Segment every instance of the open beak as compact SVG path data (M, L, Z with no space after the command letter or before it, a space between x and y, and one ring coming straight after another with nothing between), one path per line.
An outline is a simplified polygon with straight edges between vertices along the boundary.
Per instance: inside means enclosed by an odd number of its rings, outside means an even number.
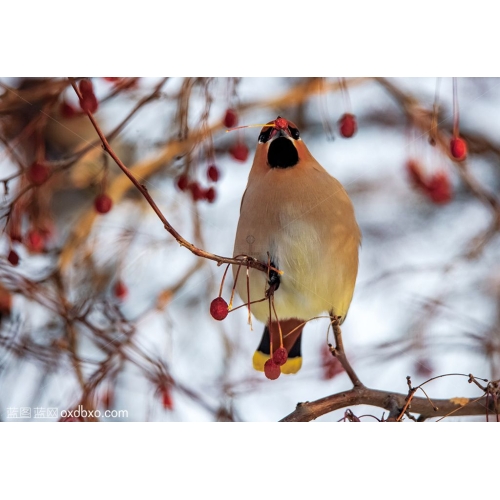
M263 128L259 137L259 142L269 143L277 138L281 137L285 137L289 139L293 139L292 135L289 128L289 122L285 119L278 116L276 120L268 123L266 127Z

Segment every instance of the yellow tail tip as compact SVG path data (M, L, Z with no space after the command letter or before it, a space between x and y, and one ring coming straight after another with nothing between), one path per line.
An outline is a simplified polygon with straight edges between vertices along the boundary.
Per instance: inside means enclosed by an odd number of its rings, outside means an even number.
M302 359L301 355L296 357L288 359L285 364L281 366L281 372L286 375L291 374L295 374L301 369L302 365Z
M289 358L284 365L281 366L281 372L284 374L295 374L301 369L302 365L302 357L298 356L299 357ZM270 358L270 356L259 351L255 351L253 358L253 368L258 371L264 372L264 365L266 361Z

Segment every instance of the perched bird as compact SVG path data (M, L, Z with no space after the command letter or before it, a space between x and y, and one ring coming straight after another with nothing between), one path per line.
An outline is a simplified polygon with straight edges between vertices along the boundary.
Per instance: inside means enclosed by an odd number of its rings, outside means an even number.
M235 241L234 256L249 255L280 270L283 274L272 271L268 275L256 269L249 269L248 285L245 266L241 268L237 279L238 265L233 266L237 292L245 303L262 299L270 286L274 291L275 314L267 300L251 304L250 309L254 316L266 325L261 341L253 357L253 365L256 370L264 371L264 364L280 346L280 326L288 359L281 369L282 374L296 373L302 366L301 348L302 322L326 312L340 318L340 324L344 321L352 299L358 267L358 250L361 238L352 203L342 185L315 160L300 137L300 132L292 122L280 117L264 126L259 136L255 156L241 204L239 221Z

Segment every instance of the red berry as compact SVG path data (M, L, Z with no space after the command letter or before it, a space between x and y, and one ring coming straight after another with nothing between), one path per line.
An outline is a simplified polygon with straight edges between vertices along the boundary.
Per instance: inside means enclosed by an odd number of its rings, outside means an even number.
M339 125L340 133L343 137L348 138L352 137L357 131L357 125L355 116L351 114L347 113L341 117L339 121Z
M273 359L268 359L264 365L264 372L266 377L271 380L275 380L279 377L281 373L281 369L279 365L274 362Z
M97 99L93 96L84 96L80 101L80 105L81 109L85 112L95 113L96 112L98 108L98 104Z
M163 408L170 410L173 410L173 403L170 390L166 387L165 387L161 390L162 402Z
M211 165L208 167L207 174L208 179L214 182L217 182L219 179L219 171L215 165Z
M49 167L43 163L35 162L28 168L27 173L27 177L29 181L36 185L40 185L46 182L50 174Z
M197 182L191 182L188 187L191 193L194 202L202 200L205 196L205 192Z
M187 175L185 174L181 174L177 179L176 184L178 188L180 191L184 191L188 188L189 184L189 179Z
M35 229L31 229L27 234L27 242L26 242L28 249L32 252L37 253L41 252L44 248L45 244L45 240L41 231Z
M94 202L94 206L97 212L101 214L105 214L109 212L111 210L113 203L110 197L106 194L100 194L95 198Z
M283 347L279 347L274 353L272 358L274 363L280 366L284 365L288 359L288 355L287 350Z
M84 94L93 93L93 85L91 81L87 79L84 79L79 82L79 88L81 93Z
M434 203L441 204L449 202L452 197L452 193L451 184L448 176L444 171L436 173L428 179L425 178L419 164L413 160L409 160L407 164L407 171L414 186L424 192Z
M77 110L71 105L65 101L63 101L60 106L60 113L62 117L67 118L72 118L77 114Z
M274 124L275 128L285 130L288 126L288 121L285 119L281 117L278 117L274 122Z
M98 102L96 97L94 93L92 82L89 80L81 80L79 86L82 97L79 100L81 109L86 112L94 113L98 107Z
M427 194L434 203L441 204L447 203L451 200L452 196L451 186L450 181L448 175L444 172L438 172L427 182L426 191Z
M235 159L242 162L246 161L248 157L249 151L247 147L244 143L240 142L238 142L230 148L229 152L233 157Z
M237 125L238 121L238 116L235 110L231 109L227 109L223 122L226 128L231 128Z
M229 312L228 305L226 301L221 297L217 297L211 302L210 309L210 313L215 320L221 321L226 318Z
M118 77L103 77L104 80L108 82L115 82L117 81L121 79Z
M115 285L114 288L114 294L118 299L123 300L128 294L128 290L125 284L120 280L118 280Z
M210 203L212 203L215 201L216 197L216 192L214 188L212 187L210 187L210 188L206 190L204 194L204 198Z
M13 250L10 250L8 257L8 260L12 266L17 266L19 262L19 257L17 253Z
M451 138L450 144L450 148L451 154L456 160L461 161L465 159L467 155L467 145L464 139L460 138L461 137Z

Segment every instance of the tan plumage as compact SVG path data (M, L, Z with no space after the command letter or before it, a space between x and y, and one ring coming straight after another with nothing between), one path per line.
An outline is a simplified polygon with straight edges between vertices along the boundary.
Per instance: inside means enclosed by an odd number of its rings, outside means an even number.
M259 139L270 139L258 143L246 190L243 196L233 255L247 254L267 263L269 252L272 263L284 272L274 298L277 315L280 321L294 318L303 321L326 312L332 313L345 319L352 299L358 267L358 252L361 236L352 204L343 186L316 161L300 138L294 139L292 135L298 136L298 131L292 123L279 117L263 128ZM269 322L269 303L265 301L251 305L251 311L258 320L268 325L272 333L274 351L279 347L278 329ZM266 274L250 268L250 301L261 299L268 284ZM244 302L248 302L246 274L242 268L235 288ZM302 329L298 329L284 344L289 352ZM278 164L287 165L295 161L293 146L298 156L298 163L284 168ZM262 369L260 365L254 357L254 367ZM290 322L294 327L301 322ZM237 269L234 265L233 276Z

